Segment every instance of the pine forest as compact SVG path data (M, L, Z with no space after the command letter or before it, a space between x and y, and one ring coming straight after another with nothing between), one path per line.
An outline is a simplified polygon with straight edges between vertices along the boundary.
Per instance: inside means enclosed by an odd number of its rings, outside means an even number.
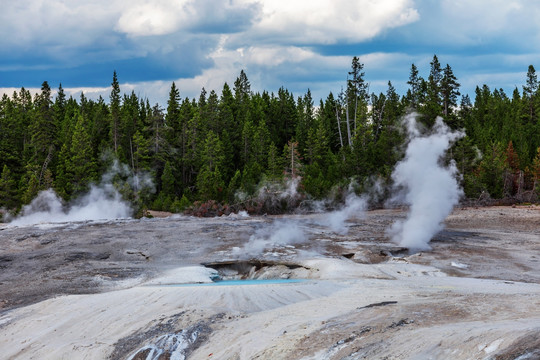
M451 129L464 131L465 135L453 145L443 162L455 161L466 201L536 202L540 193L540 90L534 66L529 67L521 89L515 88L512 94L484 85L477 85L473 99L460 93L460 85L450 65L442 66L435 55L423 77L415 65L411 65L407 94L398 94L390 81L385 93L370 93L362 63L354 56L349 73L344 74L343 90L316 103L309 92L298 96L283 88L274 93L252 91L247 74L242 70L233 85L224 84L222 89L202 90L197 99L182 98L181 90L172 82L166 108L135 95L122 93L115 71L112 78L112 88L108 99L67 98L61 85L54 94L47 82L43 82L40 92L33 96L25 89L3 96L0 102L0 208L14 214L43 190L51 188L67 203L89 190L90 184L99 184L114 164L119 164L130 174L145 174L145 185L129 183L127 172L118 172L109 178L120 194L142 215L148 209L177 212L188 211L197 215L214 215L240 209L261 213L292 211L306 199L339 201L352 183L358 193L367 192L375 183L390 186L392 169L403 156L407 141L401 120L407 113L416 112L425 132L429 132L439 115ZM281 201L270 205L257 200L261 192L284 192L292 181L301 197L293 204ZM389 194L383 193L377 201L382 205Z

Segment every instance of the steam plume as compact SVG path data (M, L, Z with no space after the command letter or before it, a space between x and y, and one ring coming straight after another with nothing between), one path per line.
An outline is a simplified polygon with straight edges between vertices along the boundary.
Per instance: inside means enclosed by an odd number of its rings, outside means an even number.
M440 117L437 118L432 133L426 136L422 136L418 129L416 121L416 114L410 114L405 118L410 141L407 148L405 158L397 164L392 175L395 188L399 189L398 195L405 204L410 205L406 220L395 222L389 231L393 241L412 250L430 250L429 242L434 235L443 228L442 221L447 217L458 202L462 192L456 180L457 169L453 161L446 167L441 164L441 159L452 143L464 135L460 132L453 132L445 125Z
M358 197L351 189L346 199L344 207L342 209L329 213L327 219L328 226L335 232L341 234L345 234L348 232L348 228L346 225L346 221L353 216L361 216L364 212L367 206L367 200L363 197Z
M124 200L113 183L122 188L124 183L135 193L142 191L153 191L153 185L150 175L145 173L133 173L129 167L114 160L110 169L102 177L100 184L91 184L89 191L65 205L57 194L51 189L41 191L29 205L24 206L20 215L10 222L10 225L23 226L44 223L60 223L80 221L110 220L131 217L133 210L128 202Z
M76 200L65 209L61 200L55 192L51 189L41 191L38 195L30 204L23 207L22 214L11 222L10 225L19 226L23 226L44 223L61 223L78 221L99 220L126 218L131 216L132 210L130 206L122 200L120 194L116 191L112 185L99 187L92 185L89 192Z
M237 248L237 252L240 252L244 255L252 256L262 254L266 250L278 247L284 247L289 245L298 244L306 242L308 238L303 230L297 222L289 220L276 220L270 224L256 231L249 239L242 249Z

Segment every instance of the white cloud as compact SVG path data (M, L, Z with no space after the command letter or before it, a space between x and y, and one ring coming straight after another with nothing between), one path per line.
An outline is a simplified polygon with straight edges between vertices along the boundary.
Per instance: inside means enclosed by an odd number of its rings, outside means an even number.
M168 2L154 1L152 2L146 2L139 4L133 4L128 8L123 10L115 28L117 31L125 33L129 35L139 36L160 35L169 34L177 30L182 24L189 20L183 6L185 2Z
M253 46L246 49L238 49L238 51L244 59L245 62L269 67L275 67L287 62L301 62L314 57L316 54L311 51L302 48L291 46L282 47L280 46L267 46L261 47L257 46Z
M232 86L241 69L246 70L253 89L275 91L282 85L300 95L310 87L315 98L326 97L329 91L337 92L344 83L353 55L359 55L373 92L385 91L388 79L400 90L405 87L411 63L415 63L423 75L427 75L432 54L437 53L441 62L450 64L464 87L474 79L490 84L488 76L495 72L505 73L506 80L500 83L509 84L519 69L526 72L529 62L540 68L535 46L540 40L540 7L535 0L442 0L437 2L426 0L232 0L218 2L212 0L92 0L20 0L3 2L0 14L0 32L8 35L0 37L0 47L6 55L0 65L2 73L29 71L47 75L46 69L57 69L52 77L43 77L51 82L76 83L76 68L91 74L93 64L102 63L100 70L117 65L120 79L133 68L140 72L145 67L155 67L144 72L151 78L170 75L167 80L123 83L122 91L132 91L164 104L173 78L184 96L197 97L202 87L219 91L225 82ZM67 93L78 97L83 90L89 99L101 95L108 100L109 87L85 88L65 88ZM477 44L490 46L490 52L485 59L475 58L466 52ZM368 41L378 36L381 43L392 37L393 44L378 48ZM57 77L63 67L72 67L68 80ZM512 46L520 46L531 54L507 56L507 52L518 54ZM501 44L497 54L492 54L494 43ZM472 73L482 73L481 78L472 78ZM386 51L392 45L396 46L396 51ZM338 49L340 56L331 56ZM14 89L7 89L10 96ZM488 69L484 61L490 61Z
M367 0L306 0L302 1L280 0L268 0L264 2L262 15L253 30L258 36L274 38L278 36L287 41L308 44L331 44L340 41L354 42L367 40L379 34L384 30L408 24L419 19L419 14L413 6L412 0L381 0L377 1Z
M0 44L19 47L27 47L33 45L45 45L54 46L60 44L68 44L72 46L80 46L92 43L112 25L117 11L113 10L118 7L119 0L96 0L91 2L52 0L21 0L17 1L3 1L0 16L0 28L3 34L10 34L0 38Z
M219 2L208 0L135 0L128 2L121 0L68 1L64 0L20 0L3 2L0 17L0 27L6 35L0 42L11 45L32 43L45 44L61 44L77 46L108 40L98 35L110 34L113 30L132 36L150 36L170 34L179 30L194 29L204 32L246 31L252 23L254 28L243 34L249 39L252 33L261 36L281 36L285 39L302 39L307 42L332 43L340 39L355 41L369 39L384 30L416 21L419 17L412 0L333 0L260 0L234 0ZM220 29L211 29L217 25L221 25Z
M191 31L203 33L220 33L236 32L246 28L257 15L259 6L257 1L240 1L216 2L212 0L134 0L128 6L121 9L120 16L114 30L132 36L149 36L170 34L179 31Z

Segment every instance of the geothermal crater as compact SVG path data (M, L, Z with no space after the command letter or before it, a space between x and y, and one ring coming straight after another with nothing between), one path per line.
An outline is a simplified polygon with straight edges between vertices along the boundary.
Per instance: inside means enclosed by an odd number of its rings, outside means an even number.
M3 358L11 359L323 359L539 359L540 353L540 206L458 208L445 220L446 227L430 240L431 251L413 251L393 243L386 231L397 220L404 220L408 213L399 209L369 211L353 216L338 229L328 225L328 213L289 216L197 218L174 216L168 218L95 222L44 223L18 227L0 224L0 346Z

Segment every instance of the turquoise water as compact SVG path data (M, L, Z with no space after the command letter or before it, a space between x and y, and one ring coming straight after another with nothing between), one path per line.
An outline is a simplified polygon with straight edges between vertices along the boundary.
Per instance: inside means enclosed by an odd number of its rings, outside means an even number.
M238 286L261 285L267 285L284 284L305 282L305 279L263 279L265 280L257 279L252 279L248 280L229 280L217 281L210 283L198 283L178 284L174 284L158 285L165 287L182 287L205 286Z

